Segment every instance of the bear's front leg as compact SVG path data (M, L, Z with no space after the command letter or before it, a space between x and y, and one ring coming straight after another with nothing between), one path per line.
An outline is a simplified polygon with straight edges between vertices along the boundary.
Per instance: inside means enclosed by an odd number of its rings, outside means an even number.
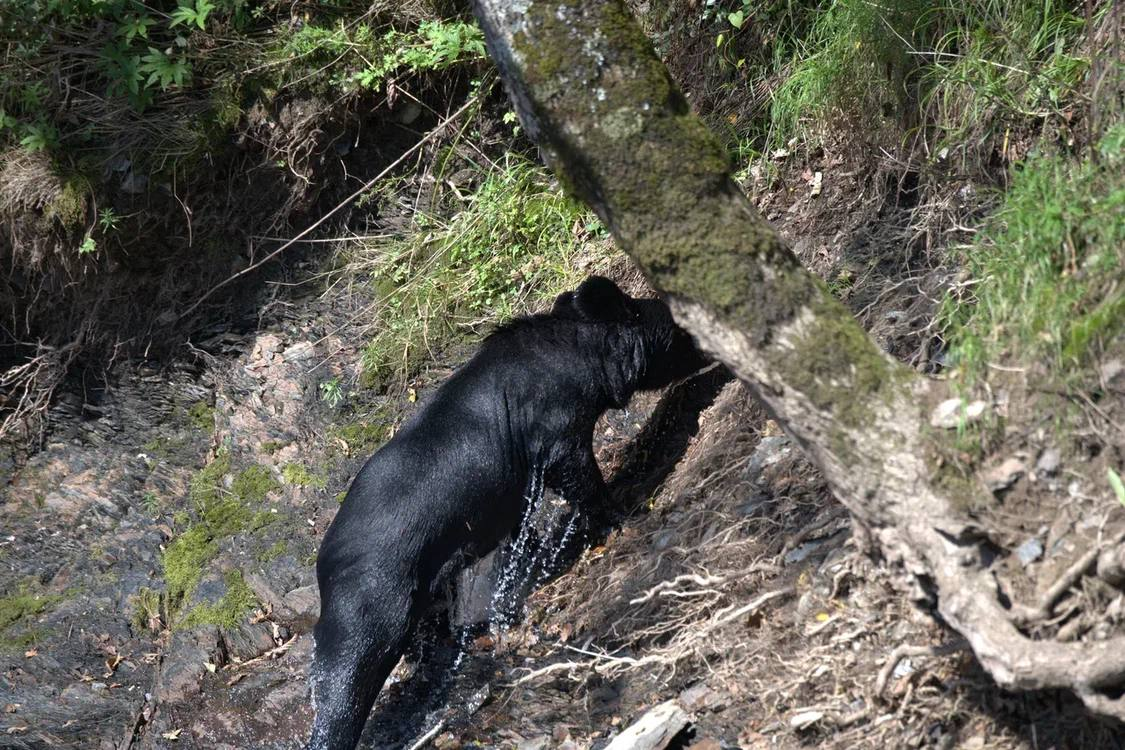
M609 526L613 520L610 493L594 456L591 439L583 441L568 451L547 476L547 484L584 515L588 527L593 530L601 530Z

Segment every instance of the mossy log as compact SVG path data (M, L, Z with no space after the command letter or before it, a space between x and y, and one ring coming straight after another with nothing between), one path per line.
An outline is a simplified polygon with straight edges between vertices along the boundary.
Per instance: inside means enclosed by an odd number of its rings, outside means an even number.
M946 395L942 384L926 379L886 355L817 278L805 270L776 232L759 216L731 178L731 166L722 146L691 109L621 0L475 0L475 13L524 127L564 184L592 206L618 242L668 300L678 321L745 382L821 469L834 492L891 563L900 565L913 596L965 637L979 661L1001 686L1018 689L1060 688L1073 691L1095 712L1125 720L1125 638L1085 643L1034 640L1019 627L1019 608L1010 602L988 567L992 556L985 533L973 524L964 508L987 500L984 485L944 464L941 457L952 454L949 433L931 429L928 415Z

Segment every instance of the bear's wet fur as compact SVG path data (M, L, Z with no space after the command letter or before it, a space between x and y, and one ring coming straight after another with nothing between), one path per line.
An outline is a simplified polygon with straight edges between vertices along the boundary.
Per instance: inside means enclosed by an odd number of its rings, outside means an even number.
M608 492L592 450L593 427L607 408L623 408L635 391L661 388L696 371L707 364L687 333L675 325L667 304L657 299L633 299L604 277L590 277L577 290L559 295L550 313L520 317L496 329L480 348L361 469L323 540L316 563L322 610L315 630L315 655L311 678L315 715L309 750L351 750L356 745L376 697L446 575L497 547L519 525L532 470L543 470L546 483L598 525L607 518Z

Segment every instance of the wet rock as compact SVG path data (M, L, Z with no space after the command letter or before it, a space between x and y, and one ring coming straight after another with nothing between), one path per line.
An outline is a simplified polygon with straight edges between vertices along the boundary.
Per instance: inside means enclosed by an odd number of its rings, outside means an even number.
M551 736L544 735L537 737L521 741L517 746L517 750L547 750L551 743Z
M668 701L651 709L638 720L610 742L604 750L660 750L667 747L672 741L690 722L686 713L676 701Z
M493 595L498 574L500 557L496 550L462 571L457 577L456 596L452 623L460 628L488 622L491 616L493 607Z

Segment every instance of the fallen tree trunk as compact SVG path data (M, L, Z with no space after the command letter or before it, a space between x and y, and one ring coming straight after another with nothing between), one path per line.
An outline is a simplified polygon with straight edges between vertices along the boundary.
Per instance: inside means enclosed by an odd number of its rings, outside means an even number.
M1125 638L1079 643L1033 640L1019 628L1021 608L1013 607L990 571L987 540L963 510L974 502L990 502L986 487L942 459L951 452L948 433L931 429L929 415L947 395L942 384L924 378L886 355L817 278L805 270L775 231L764 222L732 180L725 150L691 110L621 0L475 0L475 11L522 123L562 181L594 208L618 242L669 301L678 321L745 382L821 469L834 492L891 562L903 565L916 597L965 637L981 664L1001 686L1020 689L1059 688L1074 691L1092 711L1125 721Z

